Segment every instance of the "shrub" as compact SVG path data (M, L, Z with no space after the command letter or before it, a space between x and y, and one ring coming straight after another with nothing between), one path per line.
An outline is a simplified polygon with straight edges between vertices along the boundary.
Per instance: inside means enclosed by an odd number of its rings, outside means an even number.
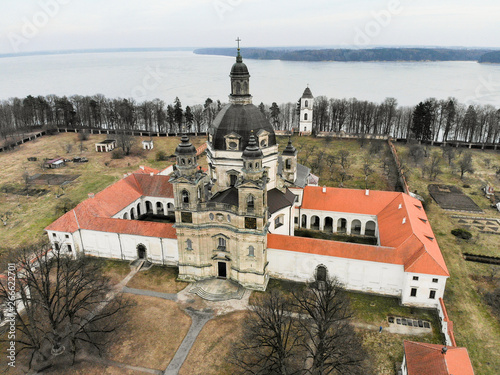
M158 161L164 161L168 160L168 158L167 154L163 151L158 151L156 154L155 160Z
M120 149L115 149L112 153L111 157L113 158L111 159L123 159L124 155L122 150Z
M472 234L468 231L464 229L460 228L456 229L451 230L451 234L459 238L463 239L468 240L471 238L472 238Z
M465 184L464 183L463 188L470 188L470 185L469 184Z

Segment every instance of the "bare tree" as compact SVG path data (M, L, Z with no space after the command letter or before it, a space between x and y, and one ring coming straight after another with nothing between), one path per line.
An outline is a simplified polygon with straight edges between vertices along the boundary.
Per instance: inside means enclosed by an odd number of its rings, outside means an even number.
M363 169L365 184L365 189L368 189L368 180L370 176L374 173L374 171L371 166L372 166L372 159L371 159L368 157L364 158Z
M437 178L438 175L442 173L440 166L441 157L440 153L436 151L431 154L431 156L430 161L424 167L424 171L428 173L428 178L433 181Z
M452 163L456 156L456 152L454 148L452 146L448 145L447 145L442 148L443 158L446 158L449 166L452 166Z
M474 172L473 166L472 163L472 156L470 152L468 152L463 155L463 157L459 160L458 165L460 172L460 178L463 179L464 174L467 173L473 174Z
M48 240L16 250L16 270L12 271L12 277L17 283L17 289L14 296L8 283L0 283L0 297L5 300L12 301L11 308L17 324L16 346L18 353L25 350L31 353L28 366L37 369L46 368L60 362L63 358L75 360L76 352L84 348L94 348L101 352L106 344L106 335L114 330L118 323L117 314L128 305L118 295L113 298L112 289L108 279L103 276L98 265L84 257L74 258L68 248L54 243L53 250Z
M303 317L299 322L306 334L306 339L304 343L309 358L312 358L312 365L305 369L307 374L319 375L336 374L366 374L366 370L363 365L363 360L366 356L361 344L350 322L352 316L347 297L341 283L335 278L327 278L323 281L317 281L298 292L294 291L293 294L296 306Z
M303 333L300 329L299 321L300 317L294 317L292 301L277 291L272 291L258 297L254 305L252 305L245 321L243 338L236 346L232 352L231 361L240 368L243 374L271 374L290 375L302 373L302 364L297 355L300 349Z

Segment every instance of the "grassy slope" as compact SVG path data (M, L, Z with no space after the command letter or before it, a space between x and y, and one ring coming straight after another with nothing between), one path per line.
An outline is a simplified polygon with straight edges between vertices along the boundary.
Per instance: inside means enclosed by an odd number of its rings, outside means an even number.
M471 214L446 211L442 209L433 201L429 199L426 211L443 254L451 276L448 281L445 296L445 301L450 318L454 323L455 334L458 346L467 346L476 374L496 374L500 365L500 357L497 350L500 345L500 322L492 315L488 306L484 304L478 290L480 285L477 280L483 280L488 273L490 266L466 261L461 257L463 252L500 256L500 236L479 233L475 228L471 230L474 236L471 241L458 240L450 234L451 230L459 226L456 220L450 217L455 214L500 218L500 214L488 206L489 202L482 194L480 189L487 180L498 188L500 184L496 178L494 166L500 165L500 153L472 150L475 174L466 177L461 181L458 173L448 166L444 159L440 165L444 172L434 182L422 177L421 169L408 161L408 165L413 166L409 184L412 191L417 191L427 194L427 184L432 183L441 183L459 186L469 196L484 210L484 214ZM398 152L405 159L409 148L398 144ZM491 159L489 168L486 163L485 159ZM471 188L463 188L463 184L468 184ZM430 148L431 152L440 148Z
M140 147L141 141L148 138L136 137L134 150L135 155L116 160L111 159L111 153L95 153L94 143L105 138L105 135L92 135L84 144L86 151L80 152L76 133L65 133L54 136L46 136L34 142L30 142L23 145L11 152L0 154L0 160L2 164L0 171L0 185L7 183L15 183L23 186L22 174L25 170L32 175L36 173L44 173L40 167L41 162L28 162L27 157L34 156L41 160L58 156L70 159L76 156L87 156L90 162L79 164L69 163L63 168L45 171L45 173L76 174L81 176L64 188L65 197L69 198L77 203L85 199L90 192L97 192L121 178L124 174L138 169L140 165L145 165L160 169L164 168L171 164L171 160L162 162L154 161L156 152L161 150L171 155L179 142L179 138L154 138L155 146L154 150L141 152ZM60 215L55 212L55 208L59 200L54 196L63 190L57 186L40 186L49 190L48 194L38 197L29 197L0 193L0 213L9 212L13 213L6 226L0 225L1 248L14 247L24 243L34 242L44 235L43 229ZM199 137L192 140L196 147L204 142L204 137ZM62 147L66 144L73 144L73 150L67 154ZM203 157L199 163L206 165Z

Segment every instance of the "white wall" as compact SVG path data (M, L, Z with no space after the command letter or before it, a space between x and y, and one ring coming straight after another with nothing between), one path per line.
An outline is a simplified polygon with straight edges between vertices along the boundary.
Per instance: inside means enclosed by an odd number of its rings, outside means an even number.
M83 248L85 254L94 256L127 260L133 260L138 257L137 248L138 244L143 244L146 248L146 258L153 263L175 265L178 261L178 252L177 239L149 237L136 235L112 233L88 230L81 230L74 233L73 237L78 245L79 252Z
M436 307L439 303L439 298L443 298L447 277L445 276L440 276L417 273L405 273L404 280L402 298L402 303L408 305L431 307ZM413 288L417 289L417 295L414 297L411 296L411 289ZM434 299L429 298L431 289L436 291ZM437 279L437 282L433 282L433 279ZM414 280L415 276L419 280Z
M329 275L335 276L344 284L347 289L396 296L400 296L403 284L404 274L404 267L400 265L389 264L334 257L305 253L273 249L268 249L269 273L271 277L285 279L302 282L313 281L317 266L322 265L326 267Z
M272 214L269 220L270 224L269 228L269 232L275 234L290 235L294 236L294 224L293 222L295 214L294 215L295 207L291 206L292 207L286 207L280 210L279 210ZM275 226L275 218L281 215L283 215L283 225L282 225L276 229Z

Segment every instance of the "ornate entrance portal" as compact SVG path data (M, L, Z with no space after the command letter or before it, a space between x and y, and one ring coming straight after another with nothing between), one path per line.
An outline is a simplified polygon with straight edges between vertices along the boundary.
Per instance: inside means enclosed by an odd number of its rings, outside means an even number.
M221 278L227 278L227 267L225 262L218 262L218 277Z

